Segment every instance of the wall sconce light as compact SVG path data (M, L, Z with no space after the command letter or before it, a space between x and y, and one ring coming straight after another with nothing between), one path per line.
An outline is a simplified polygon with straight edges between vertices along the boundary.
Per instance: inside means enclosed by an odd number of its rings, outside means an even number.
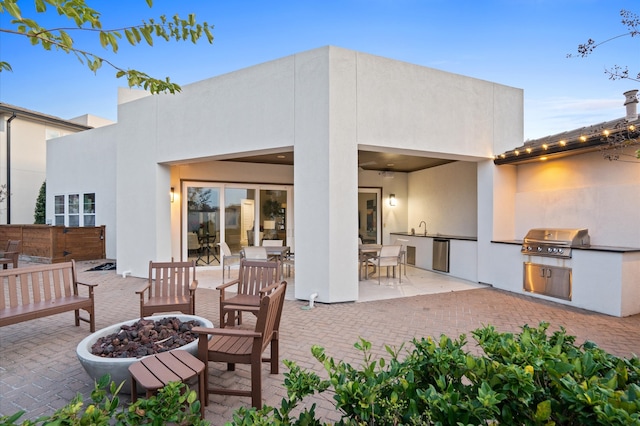
M390 194L389 197L389 205L393 207L394 206L396 206L396 199L395 194Z
M170 190L170 199L171 203L173 203L175 199L175 191L174 187L171 187Z

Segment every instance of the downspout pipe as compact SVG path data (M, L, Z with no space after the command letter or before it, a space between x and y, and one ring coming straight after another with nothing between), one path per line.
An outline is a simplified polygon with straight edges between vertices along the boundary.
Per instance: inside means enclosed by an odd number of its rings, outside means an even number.
M6 170L6 190L7 212L7 219L6 224L11 224L11 122L17 117L14 111L11 116L7 120L7 126L6 149L6 155L7 159Z

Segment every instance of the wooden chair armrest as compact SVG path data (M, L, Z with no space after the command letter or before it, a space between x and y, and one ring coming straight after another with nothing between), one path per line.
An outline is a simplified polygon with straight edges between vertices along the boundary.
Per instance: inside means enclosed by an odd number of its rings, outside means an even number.
M197 280L193 280L189 288L190 291L195 291L198 286L198 282Z
M260 298L271 293L275 288L281 284L282 283L276 282L270 285L259 290L259 294Z
M136 291L136 294L140 294L142 296L144 292L151 288L151 283L146 283L146 285L142 288Z
M239 279L235 279L233 280L228 282L220 285L215 288L218 290L224 290L231 286L235 285L239 283Z
M208 335L228 336L245 337L252 337L256 338L261 336L261 334L252 330L241 329L223 328L216 328L196 327L192 327L191 332L199 334Z
M88 283L77 281L77 284L85 286L92 288L92 287L96 287L99 285L97 284Z

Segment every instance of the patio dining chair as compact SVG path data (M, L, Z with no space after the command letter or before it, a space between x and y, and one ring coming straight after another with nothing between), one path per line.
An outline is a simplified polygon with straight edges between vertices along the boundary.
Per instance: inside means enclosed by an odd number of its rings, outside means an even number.
M223 242L218 243L219 248L220 248L222 264L223 272L222 277L222 281L224 284L224 270L226 267L228 274L228 278L230 278L230 269L231 265L235 264L239 264L241 255L239 253L233 254L227 243L223 241Z
M287 277L291 277L291 270L293 267L295 271L295 257L294 253L290 253L284 257L282 261L282 268L286 267L286 275Z
M283 240L275 239L277 240L263 240L262 242L262 246L267 246L276 247L283 246Z
M396 273L396 267L401 267L401 250L402 246L398 245L389 245L385 246L382 246L378 255L372 257L367 260L367 264L375 267L378 275L378 282L380 286L381 267L386 267L387 277L389 276L389 267L393 267L393 276L395 279ZM401 282L401 274L398 274L400 282Z
M268 256L267 251L263 246L251 246L247 247L244 247L241 253L241 257L246 259L257 260L268 260Z
M192 254L199 255L200 252L202 247L197 234L194 232L189 232L187 235L188 254Z
M407 271L407 247L409 240L405 239L398 239L400 238L396 239L396 243L401 245L401 249L400 253L401 259L401 265L400 269L404 268L404 274L406 277ZM402 274L402 271L399 272Z

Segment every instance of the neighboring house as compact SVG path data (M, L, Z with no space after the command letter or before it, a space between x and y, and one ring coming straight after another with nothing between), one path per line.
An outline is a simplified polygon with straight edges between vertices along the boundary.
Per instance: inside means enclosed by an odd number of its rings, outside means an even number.
M103 119L92 116L83 116L71 120L67 120L0 102L0 184L7 185L7 199L0 204L0 224L33 224L36 201L41 187L46 178L46 144L48 140L59 137L84 131L92 128L111 123Z
M138 93L118 104L118 124L61 138L47 145L47 218L54 219L54 197L80 191L78 185L96 194L96 223L107 227L107 256L117 260L118 273L145 277L149 260L188 258L194 244L202 244L202 234L238 247L260 242L260 238L283 238L296 254L295 298L306 300L315 292L319 302L332 303L358 300L358 235L387 244L425 222L429 233L466 237L452 242L450 275L522 293L523 258L518 242L530 227L589 227L593 244L640 247L636 199L640 182L638 165L614 164L590 153L539 165L495 165L494 157L522 144L523 137L523 93L521 89L330 46L297 54L184 86L180 94L143 97ZM611 285L619 289L630 285L630 271L640 269L640 250L613 254L618 262ZM415 264L430 270L432 249L425 237L415 243ZM620 316L640 312L640 296L622 309L606 306L605 312ZM595 285L591 282L575 287L573 305L593 309L580 295ZM555 163L567 168L560 183L551 177ZM590 209L575 217L576 206L586 205ZM396 197L394 208L386 203L392 193ZM606 203L595 202L594 198L606 197Z

